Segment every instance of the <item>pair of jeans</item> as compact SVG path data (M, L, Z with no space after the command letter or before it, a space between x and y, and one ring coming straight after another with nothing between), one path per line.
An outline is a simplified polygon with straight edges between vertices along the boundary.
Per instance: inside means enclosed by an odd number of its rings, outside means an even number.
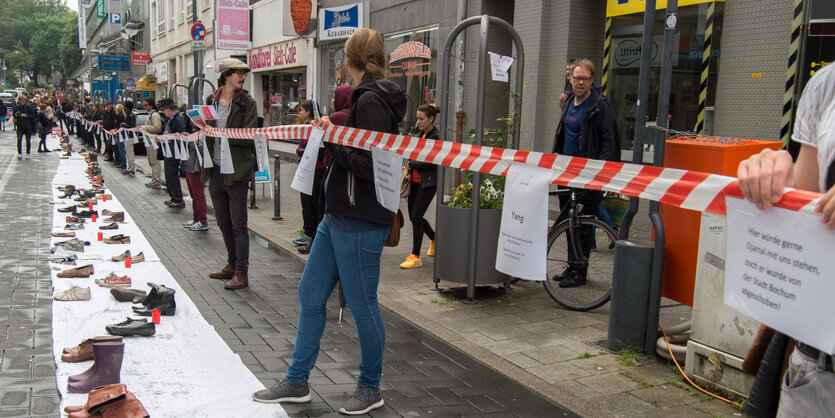
M126 141L124 144L125 166L127 171L135 172L135 163L134 140L133 133L128 133Z
M207 205L205 193L205 186L201 179L201 174L197 172L195 173L186 173L186 181L189 192L192 199L193 217L193 221L198 221L203 223L207 223Z
M212 168L209 186L209 191L213 204L217 224L222 234L227 251L227 263L236 269L244 272L248 272L249 246L247 200L249 189L248 184L225 185L223 176L220 172L219 165Z
M151 183L162 185L162 169L161 164L157 158L157 150L152 146L146 146L146 150L148 162L151 170L152 178Z
M582 205L578 215L582 216L589 215L597 216L597 210L602 200L603 191L578 189L574 189L576 201L577 205ZM579 242L581 247L582 257L587 260L594 245L594 227L589 225L580 226ZM564 208L570 196L559 194L560 208ZM569 250L567 256L568 262L577 261L577 256L573 251ZM566 235L569 242L568 249L572 248L573 235L570 229ZM560 213L557 223L561 222L568 217L567 211ZM585 275L585 270L581 272Z
M115 138L116 148L118 151L118 155L117 160L122 167L127 167L126 163L125 146L125 142L121 141L119 136Z
M436 193L436 187L421 188L420 182L412 182L410 188L410 193L407 200L408 206L409 218L413 227L413 243L412 254L420 257L422 241L424 234L431 240L434 241L435 235L434 231L429 223L424 217L427 210Z
M810 357L796 348L790 356L788 368L783 379L777 418L800 417L815 417L830 416L835 410L835 397L832 396L835 391L835 373L826 370L820 359ZM827 358L826 362L833 361Z
M341 281L343 292L356 324L361 347L358 386L379 390L383 360L385 337L384 324L378 307L377 290L380 273L380 258L390 227L360 232L341 230L331 226L326 218L319 225L298 289L300 309L296 340L291 363L285 377L287 382L294 385L303 385L307 383L310 371L314 367L319 351L320 341L326 322L326 303L337 282Z
M165 158L164 162L164 166L166 186L168 190L168 193L174 203L179 203L184 201L179 174L181 160L172 157L170 158Z
M26 146L26 155L30 154L31 148L31 132L21 129L17 129L17 147L18 155L22 155L22 149L23 139L25 136Z

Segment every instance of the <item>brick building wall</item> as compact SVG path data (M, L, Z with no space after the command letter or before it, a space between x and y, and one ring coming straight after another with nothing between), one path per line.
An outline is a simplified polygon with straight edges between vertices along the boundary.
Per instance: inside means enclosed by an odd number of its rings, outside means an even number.
M793 7L791 1L779 0L736 0L725 2L723 29L717 87L713 135L768 140L779 140L782 106L785 84ZM752 73L763 73L761 78L753 78Z

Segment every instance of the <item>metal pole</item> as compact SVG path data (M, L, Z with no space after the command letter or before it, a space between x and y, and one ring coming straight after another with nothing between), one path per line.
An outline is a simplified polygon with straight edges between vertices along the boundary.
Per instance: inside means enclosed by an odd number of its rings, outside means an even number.
M202 104L202 96L201 92L202 88L202 51L196 50L194 53L194 73L198 80L197 86L194 91L193 94L192 104ZM198 7L197 6L198 0L192 0L192 11L193 17L192 21L196 23L199 22L197 16Z
M283 220L281 213L280 204L281 200L280 187L280 155L276 154L274 157L274 172L273 176L274 198L274 215L271 220Z
M640 71L639 76L639 92L635 122L633 148L633 163L641 164L643 160L643 146L647 139L645 122L647 113L646 109L649 92L649 74L652 55L652 45L654 29L656 0L646 0L644 16ZM639 200L635 197L630 197L629 207L624 215L619 233L619 239L628 239L631 222L639 207Z
M249 188L251 193L250 196L250 204L249 209L257 209L256 200L256 195L255 182L250 180L249 184Z

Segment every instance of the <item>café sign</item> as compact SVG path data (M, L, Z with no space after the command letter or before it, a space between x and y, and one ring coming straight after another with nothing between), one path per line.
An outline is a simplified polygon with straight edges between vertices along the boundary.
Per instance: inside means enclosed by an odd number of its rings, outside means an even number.
M282 42L263 47L250 49L248 53L248 64L253 72L265 71L302 66L306 66L305 57L305 41L302 39L294 39L294 40Z

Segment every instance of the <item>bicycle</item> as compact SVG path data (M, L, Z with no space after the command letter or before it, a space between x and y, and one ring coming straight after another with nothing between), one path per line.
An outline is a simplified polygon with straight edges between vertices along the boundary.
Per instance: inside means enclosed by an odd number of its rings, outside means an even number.
M559 215L548 231L548 242L546 279L543 284L550 297L568 310L586 311L598 308L610 300L611 294L614 259L614 244L618 237L614 229L592 215L580 215L581 205L576 198L579 190L570 188L550 191L549 195L569 195L569 200L561 210ZM586 282L579 285L570 281L577 281L576 277L564 282L565 278L573 274L579 274L581 278L584 271ZM583 251L581 236L584 232L590 238L591 248ZM565 212L566 218L560 220ZM576 286L567 287L572 284Z

